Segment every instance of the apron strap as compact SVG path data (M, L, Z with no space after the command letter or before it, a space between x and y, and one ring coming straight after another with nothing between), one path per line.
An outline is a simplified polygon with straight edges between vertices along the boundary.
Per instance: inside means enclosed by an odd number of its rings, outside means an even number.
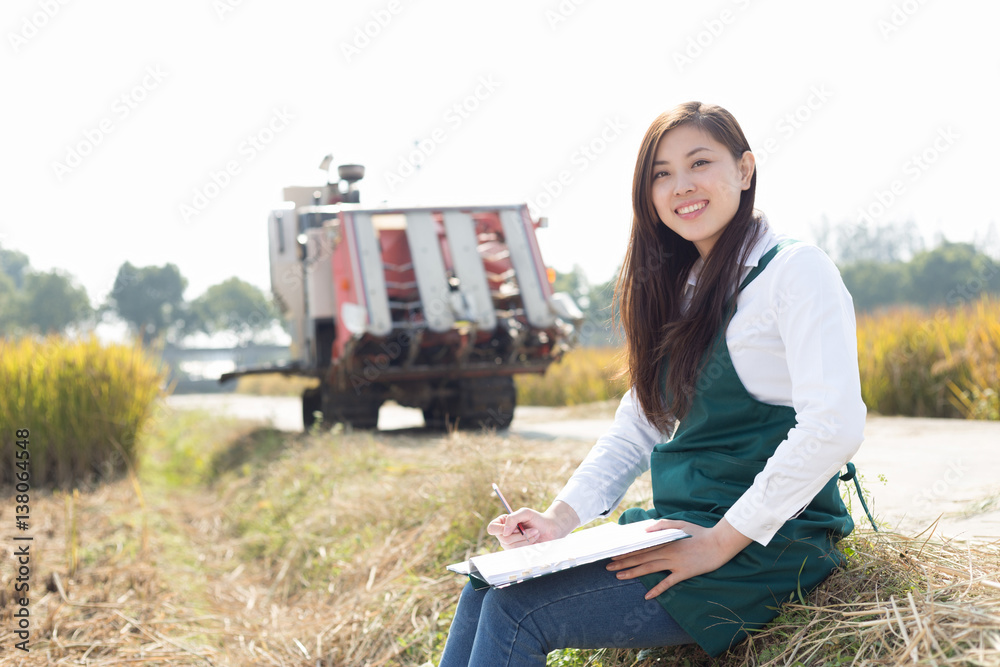
M853 479L855 484L858 497L865 512L875 532L879 532L875 522L865 501L859 479L856 473L856 468L852 461L846 464L847 472L838 478L842 481L849 481Z

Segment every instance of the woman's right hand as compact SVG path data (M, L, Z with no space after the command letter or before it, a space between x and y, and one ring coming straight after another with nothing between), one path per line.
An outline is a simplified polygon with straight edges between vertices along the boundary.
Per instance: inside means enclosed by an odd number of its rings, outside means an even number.
M569 504L556 500L543 514L529 508L522 508L508 515L502 515L491 521L487 527L487 533L496 536L504 550L561 538L567 535L579 525L579 517ZM524 535L516 528L519 523L523 529Z

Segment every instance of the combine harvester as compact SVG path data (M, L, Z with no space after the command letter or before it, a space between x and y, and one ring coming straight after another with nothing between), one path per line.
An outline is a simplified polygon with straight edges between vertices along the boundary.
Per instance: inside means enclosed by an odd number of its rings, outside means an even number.
M554 292L534 234L546 219L532 220L526 205L420 207L416 208L362 208L357 183L365 175L362 165L338 166L339 182L315 187L285 187L285 206L271 212L268 224L272 292L292 330L292 361L286 365L236 370L221 377L222 382L248 373L279 373L319 378L319 387L305 391L302 398L303 421L307 430L320 415L325 424L340 422L361 429L376 428L380 406L387 400L422 409L427 427L506 428L512 419L516 400L515 373L542 373L574 344L582 314L568 294Z

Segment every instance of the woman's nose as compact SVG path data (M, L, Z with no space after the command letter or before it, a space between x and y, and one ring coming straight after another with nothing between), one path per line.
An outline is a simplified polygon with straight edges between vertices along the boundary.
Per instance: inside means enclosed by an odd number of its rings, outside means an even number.
M684 194L694 190L693 183L690 178L682 174L678 174L675 183L675 194Z

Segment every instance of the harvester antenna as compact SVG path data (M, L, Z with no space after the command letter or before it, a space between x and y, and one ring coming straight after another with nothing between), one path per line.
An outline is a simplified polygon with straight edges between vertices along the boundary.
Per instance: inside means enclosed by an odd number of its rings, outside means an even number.
M333 161L334 155L331 153L325 156L322 160L318 168L327 172L327 183L330 184L331 183L330 178L329 169Z

